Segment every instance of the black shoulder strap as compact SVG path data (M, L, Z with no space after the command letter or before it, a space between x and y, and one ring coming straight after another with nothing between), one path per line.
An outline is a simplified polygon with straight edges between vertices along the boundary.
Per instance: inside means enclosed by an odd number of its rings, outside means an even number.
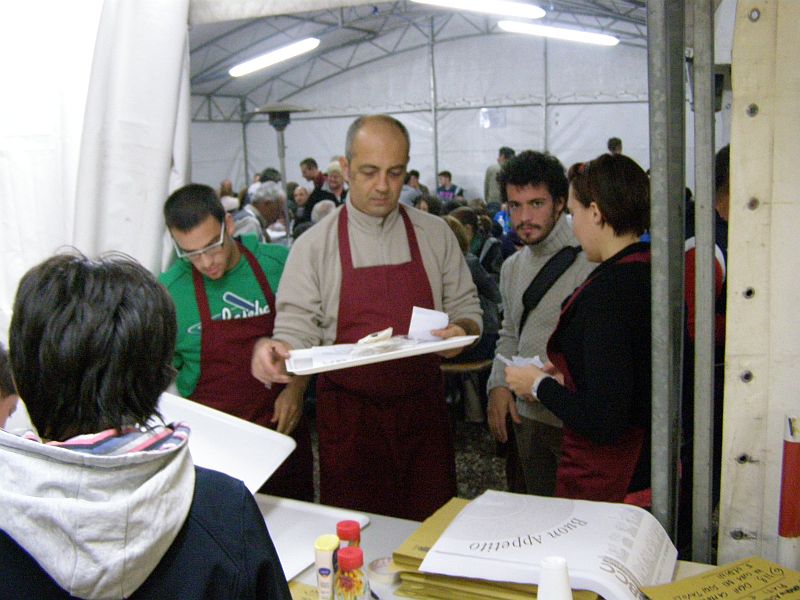
M539 271L523 294L523 313L521 318L518 332L520 336L530 312L538 305L542 298L553 285L573 263L581 250L581 246L565 246L550 258L547 262Z

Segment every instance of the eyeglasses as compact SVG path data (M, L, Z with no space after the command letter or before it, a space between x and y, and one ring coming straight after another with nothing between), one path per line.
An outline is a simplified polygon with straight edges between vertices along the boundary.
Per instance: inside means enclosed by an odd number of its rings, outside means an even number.
M219 240L201 249L190 251L186 251L180 248L174 238L171 237L172 242L177 256L184 260L190 261L199 259L202 255L209 254L215 254L223 247L225 240L225 236L226 228L224 220L221 225L220 237Z

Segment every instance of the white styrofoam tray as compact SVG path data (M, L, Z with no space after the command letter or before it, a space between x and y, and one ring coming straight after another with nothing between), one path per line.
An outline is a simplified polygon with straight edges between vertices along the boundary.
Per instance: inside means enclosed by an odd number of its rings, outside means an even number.
M422 342L396 350L363 356L358 356L340 360L332 364L314 365L313 360L315 353L328 351L336 346L319 347L290 351L290 357L286 362L286 368L288 372L298 375L308 375L347 368L361 366L424 354L438 352L467 346L475 341L479 336L458 336L435 342ZM353 344L342 344L341 348L352 348Z

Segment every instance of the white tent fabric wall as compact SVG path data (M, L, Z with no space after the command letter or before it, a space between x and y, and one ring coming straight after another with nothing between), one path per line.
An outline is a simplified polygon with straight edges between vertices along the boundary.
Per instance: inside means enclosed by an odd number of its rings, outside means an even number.
M0 4L0 21L15 26L6 28L0 39L0 73L7 85L1 99L0 122L0 254L3 258L0 273L0 339L5 341L17 282L25 271L63 245L74 243L75 192L84 105L86 101L94 42L103 0L88 1L75 4L53 0L40 2L11 2ZM24 53L26 60L9 60Z
M626 46L598 48L515 35L500 34L447 41L435 44L437 115L438 169L452 171L454 181L465 188L468 197L482 197L484 170L496 159L498 147L505 145L521 149L551 150L568 166L572 162L593 158L605 151L607 138L615 135L623 138L626 152L647 168L649 161L649 132L647 102L647 58L645 49ZM300 181L299 160L312 155L322 166L333 155L343 153L346 127L358 113L385 112L397 116L410 129L412 141L411 167L420 170L424 184L434 187L434 132L431 109L430 49L419 48L358 67L289 97L287 101L315 111L296 115L285 133L287 148L287 179ZM242 131L225 123L193 122L193 178L215 186L224 177L243 185ZM278 164L275 132L263 134L260 121L247 125L248 175ZM481 120L481 108L494 118Z
M163 220L160 212L173 174L181 182L187 178L188 156L187 131L184 124L188 99L183 102L184 118L179 118L182 89L185 99L189 93L186 73L188 47L185 29L189 0L165 4L156 0L135 2L106 0L96 43L90 90L86 108L77 191L78 198L92 200L77 203L75 245L90 256L110 250L118 250L131 255L156 272L161 268Z
M0 195L3 199L0 244L4 260L0 285L0 335L5 341L16 285L23 272L65 246L73 246L90 256L113 250L126 252L157 272L160 267L163 229L160 210L171 179L185 181L188 167L188 60L186 24L189 0L165 3L160 0L111 0L71 3L54 0L0 4L0 21L14 24L0 40L1 55L25 60L4 60L0 69L5 82L13 82L3 96L4 110L0 111Z

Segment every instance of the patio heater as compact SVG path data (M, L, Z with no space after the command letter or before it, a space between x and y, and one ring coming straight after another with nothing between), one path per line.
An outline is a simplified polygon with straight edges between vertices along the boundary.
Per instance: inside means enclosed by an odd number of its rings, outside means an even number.
M285 147L284 131L291 121L291 113L304 112L309 112L310 109L288 104L272 104L262 106L255 110L252 114L267 114L269 123L277 131L278 149L278 153L280 165L281 181L285 194L286 190ZM289 225L290 225L288 203L288 196L284 206L284 212L287 230L287 245L291 243Z

